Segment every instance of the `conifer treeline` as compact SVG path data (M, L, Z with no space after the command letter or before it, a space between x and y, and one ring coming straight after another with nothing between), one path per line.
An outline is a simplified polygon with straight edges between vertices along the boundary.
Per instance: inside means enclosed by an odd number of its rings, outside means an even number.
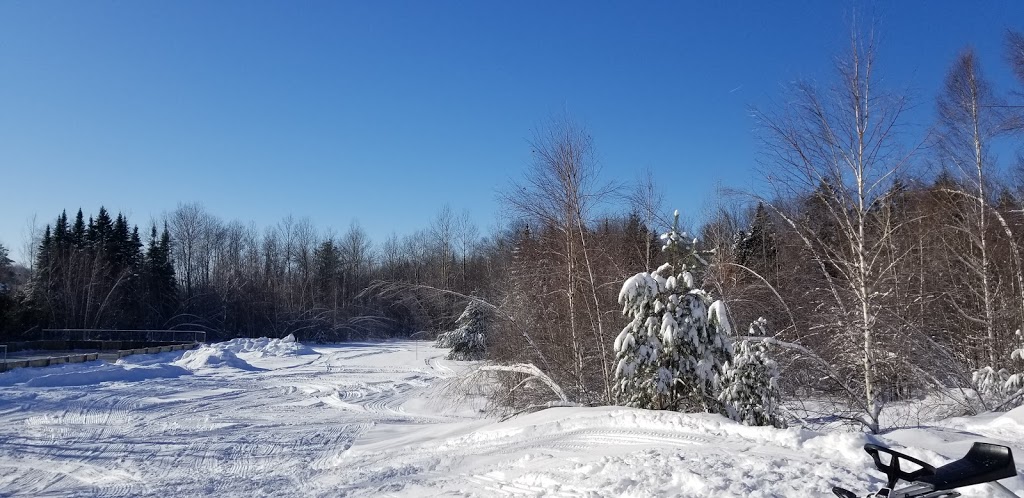
M143 247L137 226L130 227L127 218L119 212L114 220L102 206L95 217L90 216L87 223L80 208L73 222L69 223L66 212L62 212L52 225L47 225L37 251L31 285L30 306L26 311L37 325L58 328L153 328L162 323L176 306L174 271L170 259L170 237L166 227L159 237L156 226L151 227L148 247Z

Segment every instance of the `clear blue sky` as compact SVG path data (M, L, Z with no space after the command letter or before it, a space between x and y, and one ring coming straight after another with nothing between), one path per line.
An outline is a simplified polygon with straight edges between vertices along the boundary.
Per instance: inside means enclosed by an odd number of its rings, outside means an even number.
M757 146L748 109L780 97L782 84L798 78L824 78L847 39L852 3L826 1L760 2L364 1L191 1L73 2L0 0L0 241L19 256L27 220L35 213L44 224L64 209L125 211L141 227L182 202L199 201L219 217L269 226L290 213L341 233L356 218L377 242L392 232L403 234L427 226L443 204L470 211L485 233L502 215L494 193L522 173L530 159L527 141L536 125L565 109L591 130L605 177L630 182L641 167L650 167L662 181L668 203L696 219L717 185L750 187ZM986 71L1005 90L1010 82L1001 51L1005 29L1024 30L1024 2L882 1L873 10L881 19L881 71L886 83L915 90L921 123L931 119L934 93L957 51L971 43L979 52Z

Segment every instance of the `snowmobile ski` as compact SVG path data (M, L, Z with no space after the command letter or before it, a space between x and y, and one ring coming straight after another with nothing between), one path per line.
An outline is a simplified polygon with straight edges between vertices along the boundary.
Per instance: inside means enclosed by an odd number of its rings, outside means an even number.
M925 462L889 448L873 444L866 444L864 448L874 461L876 468L887 476L886 486L866 497L907 498L953 498L961 495L954 489L977 484L988 483L997 490L1004 492L1007 497L1017 496L995 481L1017 475L1011 449L1005 446L980 442L976 442L963 458L937 468ZM854 492L835 486L832 493L841 498L858 498ZM910 484L899 489L894 488L899 481L904 481Z

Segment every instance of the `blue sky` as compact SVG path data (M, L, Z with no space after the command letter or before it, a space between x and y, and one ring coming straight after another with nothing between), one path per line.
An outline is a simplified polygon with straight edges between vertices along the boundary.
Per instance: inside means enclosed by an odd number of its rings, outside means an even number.
M181 202L199 201L218 217L269 226L289 214L342 233L355 218L376 240L426 227L444 204L470 211L485 233L504 216L494 193L522 174L530 160L529 137L537 126L565 109L592 132L603 176L611 181L632 182L640 168L649 167L661 181L668 204L696 220L718 185L752 189L757 146L749 110L781 98L783 85L798 78L827 79L833 58L846 44L853 3L824 1L762 2L448 2L207 1L69 2L4 0L0 4L0 241L19 256L26 224L34 213L45 224L63 209L95 212L100 205L129 214L131 222L144 226ZM911 89L919 105L911 118L922 127L932 118L934 94L954 56L969 43L978 50L986 72L1002 90L1013 84L1002 58L1005 29L1024 30L1024 2L881 1L872 11L881 19L880 74L888 86Z

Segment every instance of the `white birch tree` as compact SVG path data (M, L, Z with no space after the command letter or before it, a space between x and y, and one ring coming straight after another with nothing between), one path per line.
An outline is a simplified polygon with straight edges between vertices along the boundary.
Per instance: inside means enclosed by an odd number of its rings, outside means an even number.
M860 395L846 399L861 413L855 418L872 432L879 431L879 417L883 404L879 395L877 358L881 331L878 320L883 308L879 300L892 286L886 277L893 262L888 241L901 227L896 223L875 224L874 214L896 176L908 165L908 156L899 149L896 137L901 118L909 103L904 95L881 91L876 85L874 39L870 36L864 37L854 28L847 55L836 60L834 84L823 89L806 81L795 84L791 100L777 113L756 112L756 116L763 130L766 176L779 199L801 196L815 200L830 229L817 231L810 221L781 206L764 200L789 225L820 272L824 288L816 294L821 301L815 326L848 348L833 360L860 378Z

